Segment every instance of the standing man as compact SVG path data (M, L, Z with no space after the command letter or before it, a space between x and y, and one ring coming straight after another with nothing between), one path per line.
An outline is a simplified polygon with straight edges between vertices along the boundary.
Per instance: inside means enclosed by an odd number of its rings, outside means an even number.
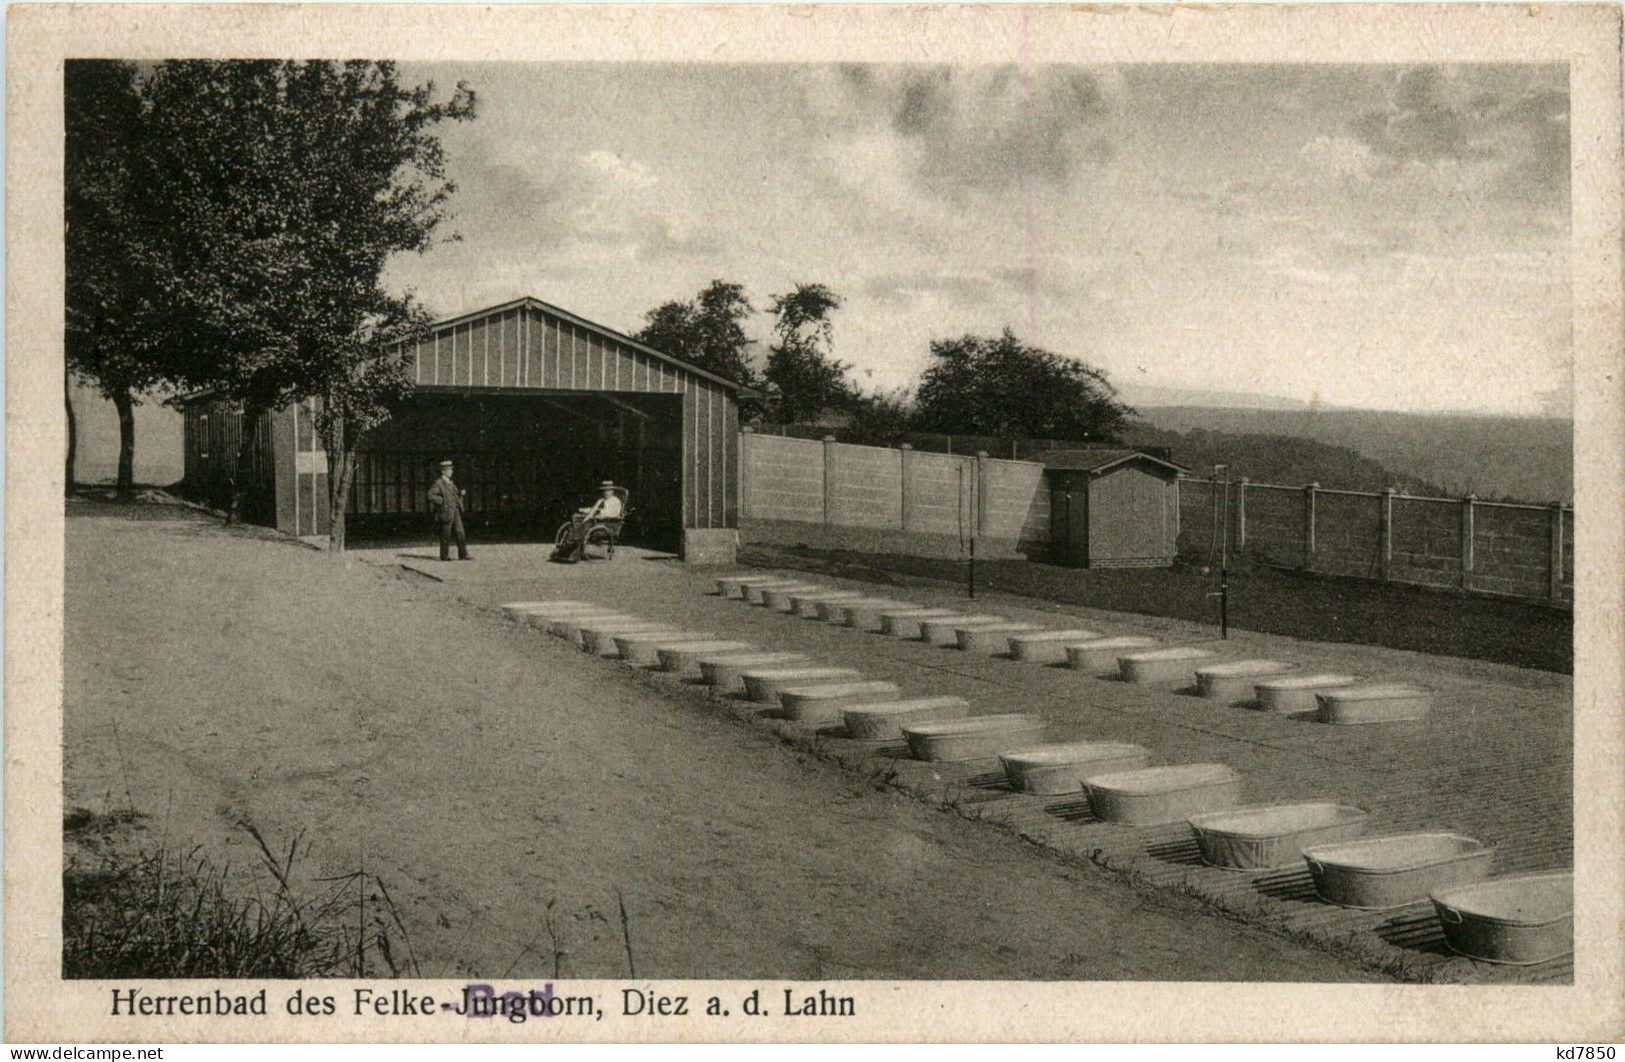
M427 490L427 498L432 512L437 516L439 529L440 561L450 561L450 542L455 538L460 560L469 560L463 517L464 493L453 483L453 461L444 460L439 463L440 476Z

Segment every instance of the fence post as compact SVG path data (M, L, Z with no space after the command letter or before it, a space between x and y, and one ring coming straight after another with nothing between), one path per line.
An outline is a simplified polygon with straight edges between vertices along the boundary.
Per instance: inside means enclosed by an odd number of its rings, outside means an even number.
M755 430L750 426L741 426L739 444L739 485L740 497L739 501L740 517L752 518L751 464L749 458L749 450ZM643 426L641 420L639 424L640 444L638 450L640 457L643 451L642 440Z
M1548 531L1549 539L1548 562L1548 599L1554 601L1560 600L1564 560L1563 539L1563 524L1564 506L1561 502L1552 504L1548 514Z
M1316 536L1316 493L1319 488L1319 483L1309 483L1304 488L1303 570L1313 570Z
M987 451L977 451L975 457L975 466L976 470L974 483L975 505L975 535L979 537L986 533L987 517L986 471L988 456Z
M1237 483L1236 506L1236 552L1238 556L1244 551L1246 544L1246 488L1249 481L1246 476L1242 476Z
M910 510L909 497L910 493L912 445L906 442L899 445L900 457L900 529L904 531L910 530Z
M836 436L826 435L823 439L822 463L823 475L823 520L825 527L830 526L833 522L835 484L834 483L834 467L832 459L832 448L836 441Z
M1384 489L1380 499L1380 551L1379 570L1381 581L1392 581L1393 530L1393 509L1394 499L1397 492L1395 487L1389 486Z
M1460 584L1463 591L1470 587L1470 578L1474 565L1474 512L1476 495L1470 493L1462 499L1461 526L1461 563Z

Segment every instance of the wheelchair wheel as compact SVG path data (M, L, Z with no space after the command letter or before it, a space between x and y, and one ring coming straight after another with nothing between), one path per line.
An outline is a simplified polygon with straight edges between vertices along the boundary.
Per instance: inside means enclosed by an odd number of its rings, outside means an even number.
M562 547L569 537L572 527L571 522L567 521L558 528L555 537L555 547Z
M593 550L601 550L603 559L608 559L613 556L614 544L614 537L608 528L601 526L594 526L588 530L582 548L582 555L585 560L594 557Z

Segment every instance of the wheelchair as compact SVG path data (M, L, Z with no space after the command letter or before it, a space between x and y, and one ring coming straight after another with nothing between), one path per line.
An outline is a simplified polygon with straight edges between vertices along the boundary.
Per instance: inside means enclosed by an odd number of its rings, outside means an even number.
M564 560L613 559L616 547L628 518L633 511L629 501L629 491L622 486L611 489L622 501L622 514L619 518L605 519L597 518L589 519L579 512L573 513L556 531L554 558Z

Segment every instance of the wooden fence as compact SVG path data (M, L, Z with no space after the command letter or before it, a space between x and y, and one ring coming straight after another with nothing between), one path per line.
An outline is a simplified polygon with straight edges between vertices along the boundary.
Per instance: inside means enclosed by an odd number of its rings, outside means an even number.
M1471 495L1459 498L1422 497L1389 490L1377 493L1328 489L1312 483L1301 487L1183 477L1181 485L1180 554L1216 560L1226 522L1233 553L1283 567L1384 581L1453 588L1470 592L1567 602L1572 600L1574 517L1572 507L1483 501Z

